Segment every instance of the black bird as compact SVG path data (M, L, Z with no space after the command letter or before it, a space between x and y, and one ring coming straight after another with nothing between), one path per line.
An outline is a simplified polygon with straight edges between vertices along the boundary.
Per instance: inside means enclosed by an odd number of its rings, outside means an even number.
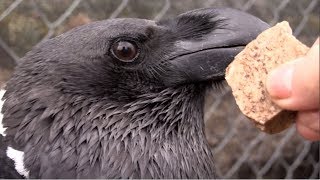
M24 166L29 178L214 178L214 164L212 155L204 134L203 112L204 94L208 88L224 79L225 68L247 43L253 39L269 26L257 18L243 12L229 8L217 9L211 8L194 10L180 15L175 18L158 22L140 19L113 19L91 23L74 29L37 45L22 59L10 81L6 84L3 110L3 125L6 129L5 143L12 148L24 152Z

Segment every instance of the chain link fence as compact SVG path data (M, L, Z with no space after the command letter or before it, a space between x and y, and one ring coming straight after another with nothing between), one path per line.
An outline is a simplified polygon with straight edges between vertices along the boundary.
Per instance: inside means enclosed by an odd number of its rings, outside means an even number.
M287 20L294 31L294 35L309 47L319 35L319 0L208 0L118 0L29 0L0 0L0 85L8 79L14 67L18 63L20 58L36 44L44 40L62 33L74 27L94 21L111 18L124 17L144 18L158 20L172 17L188 10L205 7L230 7L242 10L257 16L272 25L283 20ZM216 171L219 177L226 178L319 178L319 142L309 142L298 136L294 126L284 132L274 135L268 135L257 130L240 112L234 101L229 88L225 86L221 88L217 88L207 95L205 120L207 137L215 157L216 165Z

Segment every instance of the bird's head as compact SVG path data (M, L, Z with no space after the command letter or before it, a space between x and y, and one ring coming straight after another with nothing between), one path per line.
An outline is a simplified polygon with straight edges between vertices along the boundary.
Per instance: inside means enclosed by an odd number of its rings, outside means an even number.
M255 17L240 11L226 8L228 9L201 9L188 12L180 15L175 18L158 22L139 19L113 19L96 22L76 28L66 33L41 43L25 56L22 65L18 67L16 75L21 79L16 78L14 83L30 84L33 88L40 86L57 90L63 93L78 94L91 96L108 97L114 100L131 100L142 94L161 91L165 89L192 83L205 83L223 80L225 68L233 60L234 56L242 50L244 46L252 40L262 31L268 28L267 24Z
M175 18L159 22L137 19L113 19L91 23L77 28L39 44L22 59L13 76L6 86L5 102L2 111L4 115L3 123L6 128L6 139L10 140L10 145L25 152L25 161L32 177L127 177L213 177L213 164L208 147L205 141L203 129L203 106L205 88L212 83L223 80L225 68L242 49L261 32L269 26L257 18L240 11L231 9L199 9L180 15Z

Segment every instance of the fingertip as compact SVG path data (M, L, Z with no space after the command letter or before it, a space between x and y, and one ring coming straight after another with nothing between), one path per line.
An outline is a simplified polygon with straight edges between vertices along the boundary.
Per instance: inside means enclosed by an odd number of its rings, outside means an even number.
M285 64L281 65L269 73L266 80L266 87L267 91L273 102L284 109L293 110L305 110L319 108L319 44L317 49L312 51L310 57L301 57Z
M296 123L297 130L301 136L308 140L315 141L319 141L320 139L320 123L319 110L314 110L312 111L305 111L299 112L297 116Z
M292 78L294 69L294 65L291 63L287 63L289 64L284 64L271 71L268 76L266 82L266 88L269 94L274 100L278 100L288 98L291 96L292 89L291 91L292 85Z
M319 132L314 131L311 129L303 125L304 124L297 123L296 126L297 130L302 137L308 140L313 141L318 141L320 140L320 136Z

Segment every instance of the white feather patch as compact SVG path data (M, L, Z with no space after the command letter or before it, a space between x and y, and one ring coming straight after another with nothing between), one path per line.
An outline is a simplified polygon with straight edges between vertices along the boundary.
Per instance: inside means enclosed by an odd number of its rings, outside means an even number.
M6 153L7 151L7 156L14 161L15 165L15 168L19 174L25 176L27 179L28 177L29 171L26 170L23 162L24 156L24 152L16 150L10 147L8 147Z
M8 157L14 161L15 167L15 168L19 174L24 176L27 178L29 173L30 172L26 170L24 166L23 160L24 156L24 152L16 150L10 147L8 147L6 152ZM3 120L2 107L3 105L5 100L2 100L3 95L4 97L5 91L6 90L0 89L0 135L1 133L4 137L5 135L5 133L4 132L6 128L3 127L2 120Z
M5 133L4 132L6 128L3 127L2 120L3 119L2 108L4 101L3 102L2 98L5 92L5 90L1 89L0 90L0 134L4 136L5 136Z

